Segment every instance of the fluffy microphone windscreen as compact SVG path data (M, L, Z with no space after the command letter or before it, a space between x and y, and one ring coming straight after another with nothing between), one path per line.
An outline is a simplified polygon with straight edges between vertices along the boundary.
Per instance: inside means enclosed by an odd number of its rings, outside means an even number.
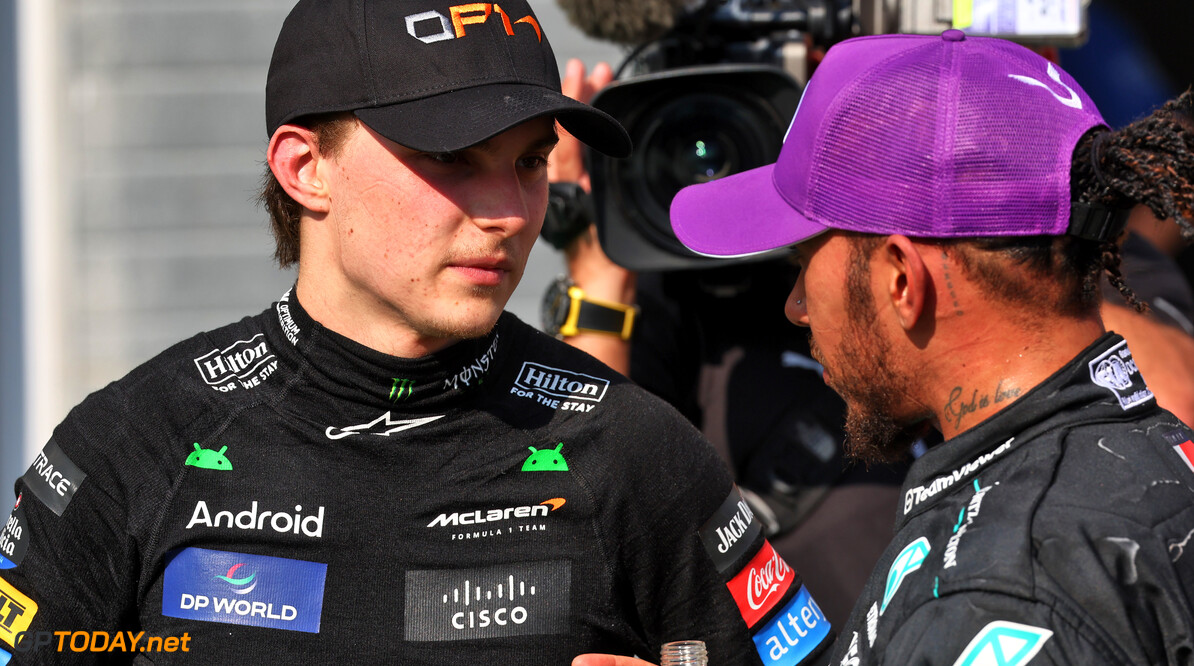
M638 45L655 39L663 35L675 25L677 17L694 3L690 0L636 0L629 2L622 0L557 0L571 23L590 37L626 45Z

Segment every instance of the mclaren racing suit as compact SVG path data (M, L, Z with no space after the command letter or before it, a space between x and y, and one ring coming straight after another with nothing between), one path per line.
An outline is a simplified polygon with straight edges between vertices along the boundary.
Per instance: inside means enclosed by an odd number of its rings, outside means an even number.
M915 462L904 486L896 537L880 561L836 645L832 665L915 664L955 666L1043 664L1194 664L1194 538L1194 433L1157 404L1138 372L1123 338L1109 333L1040 385L977 426L935 448ZM1007 399L1007 393L988 395L989 400Z
M182 342L74 408L16 486L17 502L0 543L0 657L24 664L93 658L144 663L237 663L566 664L579 652L597 651L657 657L660 643L680 639L705 639L716 664L759 664L753 636L782 613L796 614L801 633L788 627L787 664L828 645L828 626L796 575L770 548L712 448L675 412L600 363L504 314L491 334L413 361L386 356L337 335L311 320L290 292L262 314Z

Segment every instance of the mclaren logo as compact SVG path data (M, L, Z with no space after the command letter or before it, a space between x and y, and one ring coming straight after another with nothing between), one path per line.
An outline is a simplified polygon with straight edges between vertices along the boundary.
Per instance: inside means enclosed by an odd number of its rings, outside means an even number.
M533 518L545 516L563 506L567 501L563 498L552 498L533 506L529 506L483 509L447 514L441 514L428 524L427 528L454 526L477 525L506 521L516 518Z

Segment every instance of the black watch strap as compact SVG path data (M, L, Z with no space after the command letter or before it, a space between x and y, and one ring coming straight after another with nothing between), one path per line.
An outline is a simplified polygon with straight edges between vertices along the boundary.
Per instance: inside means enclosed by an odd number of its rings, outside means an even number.
M568 337L584 332L599 333L615 335L624 340L628 340L633 330L634 320L638 311L637 307L589 298L580 287L570 286L567 291L570 301L568 313L559 330L561 336Z
M629 340L639 311L636 306L606 301L589 297L566 276L559 276L548 287L541 306L541 314L544 332L560 337L568 337L583 333L598 333L618 336L623 340Z
M605 306L596 302L582 298L579 303L575 324L577 331L601 332L619 335L624 339L628 339L632 328L635 312L633 308L623 310Z

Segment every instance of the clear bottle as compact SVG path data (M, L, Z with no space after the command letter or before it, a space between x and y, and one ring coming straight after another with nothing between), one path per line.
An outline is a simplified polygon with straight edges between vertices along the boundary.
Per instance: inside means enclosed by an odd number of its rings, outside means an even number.
M706 647L704 641L694 640L668 642L662 645L660 666L708 666Z

